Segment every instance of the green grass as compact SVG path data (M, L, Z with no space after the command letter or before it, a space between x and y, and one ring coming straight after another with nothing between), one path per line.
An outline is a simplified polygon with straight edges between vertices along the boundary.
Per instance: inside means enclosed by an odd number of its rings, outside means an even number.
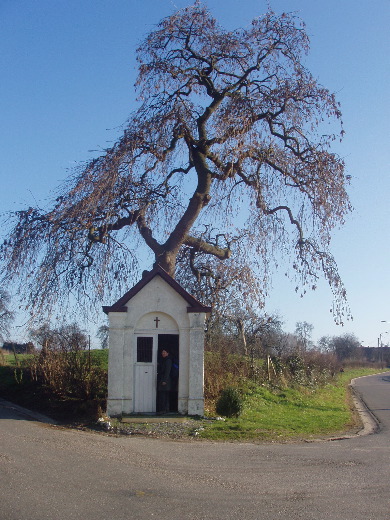
M205 424L205 428L198 437L217 440L287 440L297 438L304 438L308 439L323 436L330 436L340 435L358 427L357 419L351 408L348 389L349 381L356 377L377 373L379 369L355 369L346 371L338 376L334 382L314 391L302 388L298 389L280 389L272 391L263 386L251 386L244 397L245 401L244 410L239 418L227 418L223 421L210 421Z
M16 367L21 365L24 361L29 359L33 356L30 354L16 354L16 356L12 353L4 353L2 359L6 367L7 366Z
M91 350L91 356L92 364L97 365L106 370L108 369L108 355L109 349L99 350L95 349L97 350Z
M14 367L19 366L33 357L33 354L16 354L16 358L13 353L4 353L4 360L5 366L9 366ZM103 350L95 349L90 350L92 364L100 366L106 369L108 368L108 349ZM88 355L88 350L84 350L84 355Z

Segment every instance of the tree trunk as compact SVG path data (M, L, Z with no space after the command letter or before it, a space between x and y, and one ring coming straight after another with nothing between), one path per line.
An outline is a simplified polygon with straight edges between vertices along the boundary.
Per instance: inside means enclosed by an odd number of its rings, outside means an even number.
M177 252L165 251L164 252L160 254L161 255L156 254L155 259L155 265L158 265L164 269L168 274L174 278L175 276L175 272Z

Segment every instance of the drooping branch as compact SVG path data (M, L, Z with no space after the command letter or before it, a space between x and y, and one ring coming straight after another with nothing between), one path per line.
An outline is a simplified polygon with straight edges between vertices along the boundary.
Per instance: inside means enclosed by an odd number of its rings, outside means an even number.
M287 212L291 224L295 226L298 232L299 237L297 243L300 247L304 242L304 235L301 224L299 222L293 215L292 211L291 210L288 206L278 206L278 207L270 209L263 209L263 212L267 215L271 215L276 213L280 211L284 211Z
M92 225L88 230L88 240L93 243L94 242L99 242L103 244L105 243L109 234L113 231L118 231L126 227L131 226L138 221L141 217L141 211L137 210L130 213L130 215L126 217L119 217L114 223L108 224L104 224L97 227Z

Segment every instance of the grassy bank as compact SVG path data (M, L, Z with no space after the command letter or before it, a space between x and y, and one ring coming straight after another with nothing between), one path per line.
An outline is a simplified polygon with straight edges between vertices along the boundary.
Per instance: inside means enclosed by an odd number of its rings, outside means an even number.
M330 383L315 390L304 388L295 389L289 388L271 390L263 386L251 385L244 396L244 410L239 418L229 418L207 422L199 433L199 437L217 440L287 440L297 438L309 439L321 436L333 436L360 429L360 421L353 409L348 388L351 379L365 375L377 373L378 369L360 368L362 369L347 369L341 373Z

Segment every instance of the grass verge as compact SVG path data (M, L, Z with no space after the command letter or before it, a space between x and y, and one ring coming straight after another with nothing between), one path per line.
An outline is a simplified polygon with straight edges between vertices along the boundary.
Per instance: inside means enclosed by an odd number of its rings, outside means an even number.
M359 430L361 426L360 421L353 409L348 385L353 378L377 373L379 369L371 369L363 368L346 370L338 376L332 383L314 390L305 388L293 389L289 388L271 390L263 386L250 385L244 396L245 401L244 410L240 417L206 422L198 435L200 438L216 440L286 441L296 439L306 439L339 435Z

